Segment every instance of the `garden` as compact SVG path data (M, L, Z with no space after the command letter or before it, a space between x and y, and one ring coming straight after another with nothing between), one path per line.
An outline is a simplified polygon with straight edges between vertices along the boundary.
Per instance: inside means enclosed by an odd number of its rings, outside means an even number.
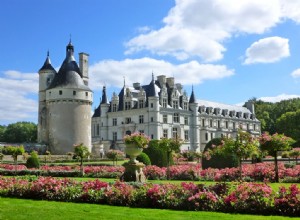
M260 215L300 217L300 165L296 163L284 163L274 159L278 152L283 150L288 150L288 144L291 140L283 136L263 136L258 140L251 139L246 135L241 135L236 140L223 139L218 145L212 145L201 157L202 161L221 155L235 154L237 166L222 168L203 168L199 160L199 154L191 154L187 152L177 153L181 142L177 140L168 140L156 141L157 145L149 143L149 147L143 150L151 156L150 148L156 148L152 153L157 158L156 149L161 149L165 152L166 166L147 164L146 156L141 157L137 156L123 161L124 167L115 163L108 165L84 165L84 159L89 155L84 146L78 145L74 152L77 157L77 161L71 165L50 163L39 164L32 167L28 165L29 158L38 158L33 152L24 164L18 164L16 155L20 155L24 152L19 149L15 151L11 150L11 154L14 159L14 163L0 163L0 201L5 201L9 204L9 198L40 200L92 204L140 208L162 209L188 211L199 211L204 212ZM140 164L138 160L142 161L147 165L143 165L143 171L146 181L120 181L129 164ZM258 155L256 141L260 141L260 149L266 149L273 158L272 162L244 163L245 159ZM123 160L120 152L112 151L107 156L113 160ZM193 162L189 162L191 156L193 156ZM158 161L164 161L161 157ZM284 144L279 146L279 142Z

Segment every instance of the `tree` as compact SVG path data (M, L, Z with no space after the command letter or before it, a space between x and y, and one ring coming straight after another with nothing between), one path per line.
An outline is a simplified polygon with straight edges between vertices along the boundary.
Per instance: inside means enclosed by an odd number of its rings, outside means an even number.
M296 166L298 163L298 159L300 156L300 148L294 148L290 151L289 156L295 159L296 161Z
M300 140L300 109L294 112L288 112L284 114L283 114L277 119L276 124L276 129L278 133L286 133L284 134L294 139L295 140Z
M110 150L106 153L106 157L111 160L113 161L113 165L117 165L117 162L119 158L122 158L124 153L122 151L118 150Z
M278 167L278 162L277 158L279 150L280 151L286 151L291 149L291 145L295 142L292 138L288 137L283 134L280 134L276 133L272 135L270 135L270 134L266 132L262 134L259 139L260 145L261 150L266 152L269 155L274 157L275 169L275 182L279 182Z
M83 164L83 159L86 158L90 155L90 153L88 149L88 147L84 146L82 142L81 144L77 145L75 145L74 154L74 155L80 159L80 171L82 176L84 175Z
M15 172L17 169L17 162L18 156L23 154L25 151L23 146L9 146L7 147L3 150L5 154L10 155L11 155L14 161L15 167Z
M252 137L250 133L243 131L239 128L236 138L226 138L228 137L223 138L220 145L215 147L211 152L213 154L218 154L226 156L233 155L237 158L238 162L240 179L242 179L242 159L253 158L251 157L256 157L259 155L258 142L256 138Z
M5 142L4 137L5 132L6 128L5 126L0 125L0 142Z
M36 142L37 138L37 125L31 122L16 122L18 123L10 124L8 125L5 130L3 140L5 142L17 143L30 142Z
M180 147L182 144L182 140L177 138L169 138L171 139L165 138L161 138L163 139L159 140L159 145L166 153L167 151L167 179L171 178L170 177L170 171L169 169L170 165L170 161L172 154L172 152L176 152L175 153L180 151Z

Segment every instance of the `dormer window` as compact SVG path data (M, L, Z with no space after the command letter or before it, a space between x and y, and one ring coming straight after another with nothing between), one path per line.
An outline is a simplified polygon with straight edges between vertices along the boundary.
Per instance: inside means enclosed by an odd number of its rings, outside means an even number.
M112 104L112 112L116 112L117 110L117 104L113 103L115 104Z
M178 101L176 100L177 101L173 101L173 107L174 109L178 109L179 105L178 107Z
M167 108L167 99L165 98L162 99L162 104L163 108Z
M62 95L62 90L59 90L59 95Z
M139 108L144 108L144 100L139 100Z
M183 108L184 110L188 110L188 103L186 102L183 103Z
M125 104L125 110L130 110L131 108L131 102L130 101L126 101Z

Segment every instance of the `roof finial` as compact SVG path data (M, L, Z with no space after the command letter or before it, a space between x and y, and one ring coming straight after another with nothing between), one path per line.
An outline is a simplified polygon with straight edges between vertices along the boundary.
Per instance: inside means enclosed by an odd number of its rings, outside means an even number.
M123 76L124 80L124 88L125 86L125 76Z
M71 41L72 35L70 33L70 37L69 44L72 44L72 39Z
M49 57L49 48L47 52L47 57Z

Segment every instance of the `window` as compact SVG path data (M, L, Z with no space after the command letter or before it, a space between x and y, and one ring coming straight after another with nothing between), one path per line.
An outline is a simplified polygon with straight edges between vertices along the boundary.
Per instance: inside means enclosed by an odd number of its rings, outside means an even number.
M256 124L253 125L253 130L256 130Z
M163 115L163 123L168 123L168 116L167 115Z
M228 121L225 121L225 128L228 129Z
M139 108L144 108L144 100L139 100Z
M178 129L177 128L173 128L172 131L172 137L174 138L178 138Z
M153 103L150 104L151 108L153 108Z
M208 138L209 134L207 133L205 133L205 140L208 141Z
M144 130L139 130L140 135L141 134L144 134Z
M236 124L237 123L233 122L233 129L236 129Z
M88 96L88 92L84 93L87 95L85 96Z
M59 95L62 95L62 90L59 90Z
M247 130L249 130L249 124L245 125L247 126Z
M144 115L139 115L139 122L140 124L144 123Z
M173 118L173 122L175 123L179 123L179 113L174 113Z
M213 133L209 134L211 135L210 139L211 137L211 141L214 137L214 134Z
M211 118L210 123L210 127L213 127L213 120Z
M188 125L188 117L186 115L184 118L184 124L187 125Z
M125 110L127 110L131 109L131 103L132 102L128 101L126 102L125 103Z
M125 123L128 124L131 122L131 118L129 117L127 118L125 118Z
M76 95L76 91L73 91L73 95Z
M205 119L202 119L202 127L205 127Z
M99 136L100 131L99 124L97 124L97 136Z
M178 101L173 101L173 107L174 109L178 109Z
M154 139L154 135L152 133L151 135L151 139Z
M185 140L189 140L189 132L190 131L186 130L184 132L184 138Z
M188 103L186 102L183 103L183 108L184 110L188 110Z
M113 141L117 141L117 132L113 132Z
M117 118L113 118L112 121L112 125L115 126L117 125Z
M155 121L154 120L153 116L152 118L151 116L151 122Z
M163 98L162 102L162 106L165 108L167 108L167 99Z
M112 112L116 112L117 110L117 104L112 104Z
M168 138L168 129L164 129L163 132L163 136L164 138Z
M218 120L217 123L218 128L220 128L221 127L220 122L220 120Z

